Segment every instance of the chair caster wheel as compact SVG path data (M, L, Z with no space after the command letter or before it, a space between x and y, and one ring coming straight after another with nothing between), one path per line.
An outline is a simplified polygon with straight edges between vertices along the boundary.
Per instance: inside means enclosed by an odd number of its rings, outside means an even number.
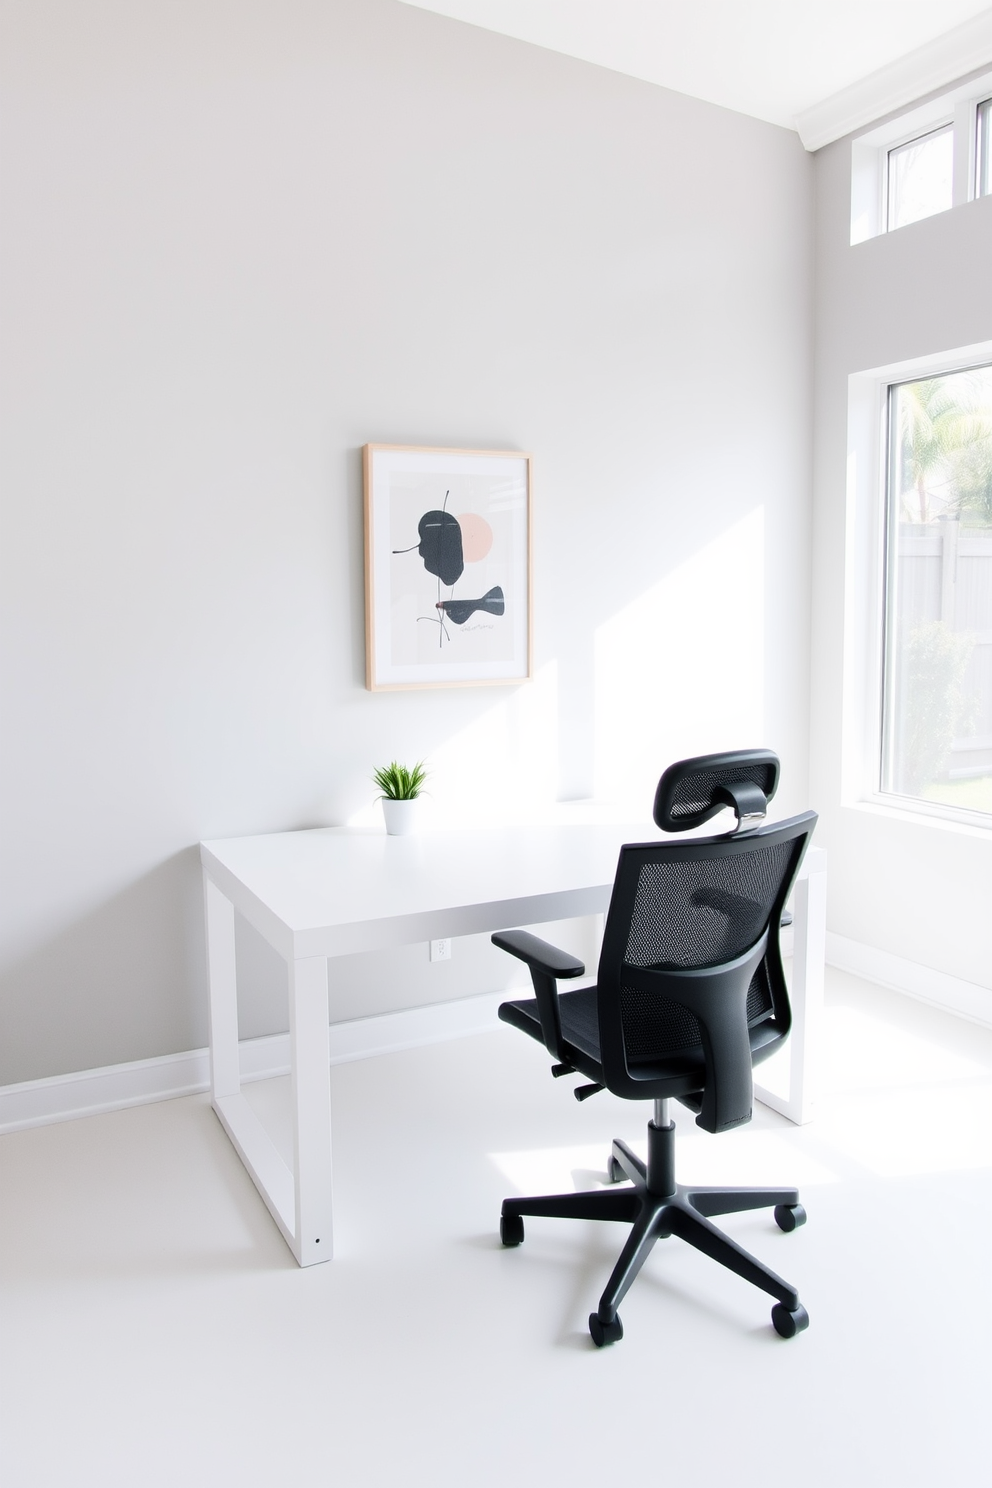
M806 1222L807 1216L804 1208L801 1204L776 1206L774 1210L774 1218L780 1229L786 1232L791 1232Z
M608 1183L615 1184L624 1181L627 1175L622 1167L612 1154L608 1159L607 1167Z
M593 1342L599 1348L609 1345L621 1340L623 1336L623 1327L619 1315L615 1316L612 1322L604 1323L599 1318L597 1313L591 1313L589 1319L589 1329Z
M772 1310L771 1317L773 1325L777 1333L784 1338L790 1338L809 1327L809 1316L806 1310L801 1304L794 1310L790 1310L782 1303L777 1303Z
M512 1247L520 1245L524 1239L524 1224L521 1216L512 1215L501 1215L500 1224L500 1233L501 1243L506 1247Z

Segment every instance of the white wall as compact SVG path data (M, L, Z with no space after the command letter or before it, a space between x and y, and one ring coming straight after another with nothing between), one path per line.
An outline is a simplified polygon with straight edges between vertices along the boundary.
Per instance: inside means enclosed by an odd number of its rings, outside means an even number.
M645 804L664 764L693 750L769 743L785 760L782 810L806 805L812 168L793 133L387 0L25 0L2 11L3 700L0 1083L196 1047L206 1041L197 840L346 821L371 799L370 769L390 756L430 759L439 803L517 791L550 799L632 788ZM364 689L360 447L368 440L530 449L535 455L536 680L530 687L370 696ZM493 988L507 969L487 947L458 945L452 963L430 968L424 947L344 969L339 1015ZM247 1033L281 1027L276 968L246 935Z
M987 831L951 826L908 813L867 808L842 790L843 665L845 586L848 379L851 374L992 339L992 198L988 197L851 247L850 242L850 140L842 140L816 154L816 357L813 690L810 793L821 812L819 841L830 850L829 927L833 934L977 987L992 988L992 836ZM938 980L924 981L917 988L941 1001Z

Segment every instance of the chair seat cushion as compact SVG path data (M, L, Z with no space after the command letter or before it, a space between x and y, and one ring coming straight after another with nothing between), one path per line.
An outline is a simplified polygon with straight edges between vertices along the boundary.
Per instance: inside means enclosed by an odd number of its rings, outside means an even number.
M558 994L563 1038L567 1043L598 1065L601 1061L597 1003L597 988L592 986ZM536 998L503 1003L498 1011L499 1018L543 1043L538 1007Z
M597 988L593 986L559 994L560 1017L568 1062L591 1079L603 1083L603 1075L598 1023ZM657 1094L678 1096L703 1089L705 1070L702 1048L697 1047L671 1054L661 1063L644 1061L631 1068L631 1077L645 1087L642 1098ZM537 999L526 999L502 1004L497 1012L500 1018L543 1044Z
M558 994L563 1038L575 1068L594 1080L603 1081L597 1006L597 989L594 985ZM650 1094L680 1096L702 1090L705 1082L705 1066L702 1048L698 1045L673 1049L660 1059L631 1061L629 1068L631 1078L644 1087L644 1098ZM500 1004L498 1017L544 1045L536 999L522 999ZM760 1063L782 1040L774 1024L761 1015L748 1029L753 1062Z

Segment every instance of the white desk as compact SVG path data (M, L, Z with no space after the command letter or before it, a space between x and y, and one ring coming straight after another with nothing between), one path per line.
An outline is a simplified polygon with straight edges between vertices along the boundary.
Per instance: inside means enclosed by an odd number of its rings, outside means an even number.
M208 958L212 1095L214 1108L300 1266L329 1260L333 1252L329 1037L329 962L339 956L388 947L601 913L608 907L620 844L659 837L652 824L538 826L439 832L394 839L379 832L323 829L202 843ZM234 912L238 910L287 962L289 973L289 1033L293 1104L294 1162L290 1169L240 1091ZM816 1034L816 1012L822 999L825 853L810 849L795 896L794 1021L789 1095L782 1099L756 1088L756 1094L796 1121L808 1119L810 1096L808 1053Z

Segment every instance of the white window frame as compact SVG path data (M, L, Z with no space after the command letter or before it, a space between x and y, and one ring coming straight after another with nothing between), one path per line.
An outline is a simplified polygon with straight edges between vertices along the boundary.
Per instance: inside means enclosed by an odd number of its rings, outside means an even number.
M954 156L956 142L953 132L953 120L943 124L939 124L922 135L914 135L907 141L897 145L891 145L886 148L886 160L884 172L885 180L885 230L889 232L897 230L898 226L911 224L893 224L891 220L893 212L894 198L892 174L892 158L894 153L911 148L913 145L922 144L938 135L942 136L950 132L952 144L952 160ZM925 214L927 215L939 215L939 211ZM922 220L920 217L912 220Z
M952 208L972 200L976 197L977 109L992 94L992 72L987 72L856 137L852 143L851 196L851 245L861 243L888 231L888 152L948 125L954 126Z
M976 156L974 173L976 198L983 195L992 194L992 96L976 101L976 115L975 144ZM985 117L984 132L978 117L980 111L984 111ZM983 176L985 187L983 191ZM985 136L982 141L983 131Z
M883 712L885 600L885 545L889 465L888 396L891 385L964 370L992 362L992 340L855 373L849 377L845 560L841 789L842 804L905 819L925 820L930 824L987 835L992 829L988 816L948 805L884 793L880 788Z

